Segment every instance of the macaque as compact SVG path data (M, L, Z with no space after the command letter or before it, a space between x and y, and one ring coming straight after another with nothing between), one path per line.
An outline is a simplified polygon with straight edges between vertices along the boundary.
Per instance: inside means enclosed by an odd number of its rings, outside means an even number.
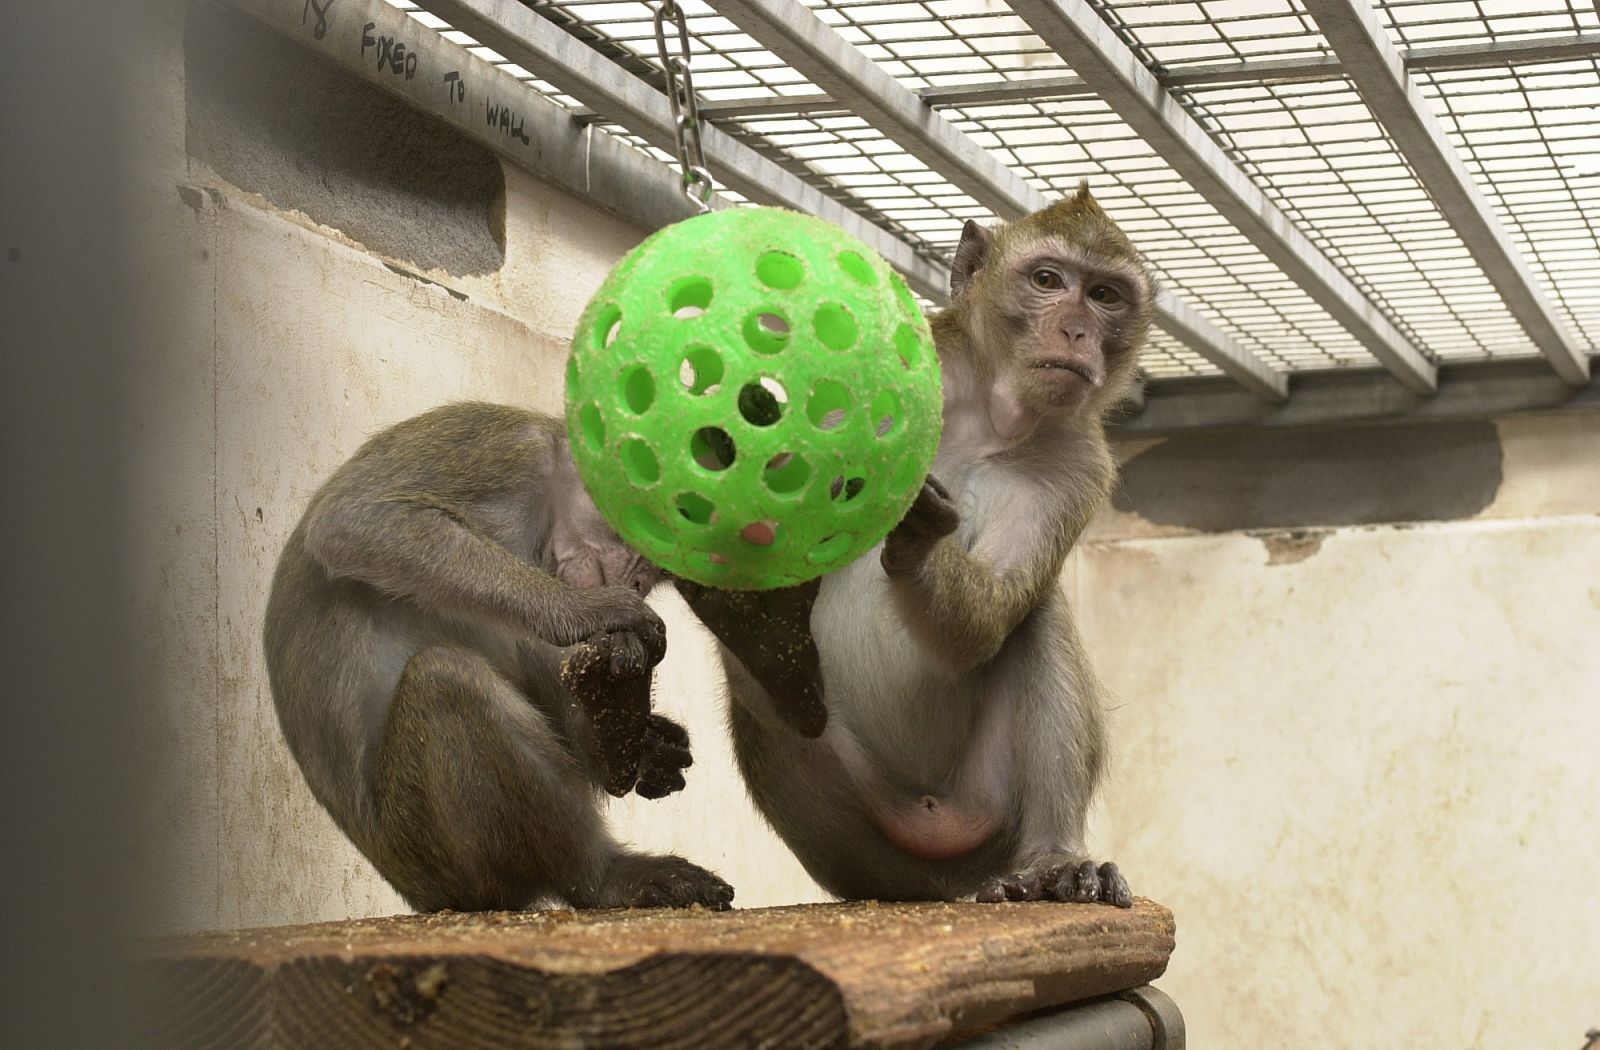
M663 575L607 527L577 476L561 420L510 407L468 402L445 406L373 436L314 496L279 560L266 615L265 644L271 688L283 733L316 798L379 872L418 910L518 909L553 900L578 908L699 905L726 909L734 891L716 875L679 857L642 854L622 847L606 832L598 791L658 798L683 787L689 740L681 726L650 711L650 677L666 648L664 625L643 599Z
M1100 693L1059 581L1064 559L1113 485L1115 468L1102 418L1129 391L1153 312L1153 280L1140 255L1083 186L1076 195L993 232L968 221L954 257L951 306L931 319L944 380L944 431L931 475L905 517L879 548L821 581L780 592L735 594L679 583L686 599L722 642L737 761L758 808L822 887L843 898L1101 901L1131 907L1130 889L1115 865L1088 859L1083 840L1087 807L1104 765Z

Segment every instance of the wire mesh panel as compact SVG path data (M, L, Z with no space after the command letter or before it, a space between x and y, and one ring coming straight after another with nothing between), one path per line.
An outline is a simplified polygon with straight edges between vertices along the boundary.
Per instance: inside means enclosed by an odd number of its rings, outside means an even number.
M1402 334L1432 360L1448 362L1530 357L1539 352L1361 95L1300 0L1090 0L1090 7L1250 180ZM1277 369L1298 372L1377 365L1367 350L1142 141L1003 0L800 0L815 16L906 88L917 91L960 131L1046 194L1070 193L1082 179L1146 253L1164 283L1245 349ZM1600 16L1588 0L1377 0L1372 5L1479 189L1522 253L1535 280L1585 352L1600 340L1600 46L1577 35L1600 33ZM696 89L719 128L934 259L948 260L965 219L991 220L986 207L800 74L701 0L681 0L690 28ZM643 0L522 0L527 6L633 75L659 87L651 4ZM1147 356L1147 373L1160 378L1215 374L1216 368L1176 339L1162 334ZM575 113L662 159L670 159L487 49L474 48ZM1515 41L1562 42L1565 53L1481 68L1472 50ZM461 43L477 45L408 0L387 1Z
M1424 74L1419 81L1473 175L1552 298L1558 312L1587 349L1600 348L1600 58Z

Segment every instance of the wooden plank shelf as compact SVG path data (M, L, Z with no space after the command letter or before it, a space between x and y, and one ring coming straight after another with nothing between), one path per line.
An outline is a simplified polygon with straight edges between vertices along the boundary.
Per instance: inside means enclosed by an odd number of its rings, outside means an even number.
M592 912L443 913L203 934L158 942L147 960L160 994L152 1046L235 1048L540 1048L660 1047L705 1050L717 1048L922 1048L992 1026L1022 1013L1134 988L1161 975L1175 943L1172 915L1162 906L1140 898L1132 909L1052 903L854 903L711 912L696 909Z

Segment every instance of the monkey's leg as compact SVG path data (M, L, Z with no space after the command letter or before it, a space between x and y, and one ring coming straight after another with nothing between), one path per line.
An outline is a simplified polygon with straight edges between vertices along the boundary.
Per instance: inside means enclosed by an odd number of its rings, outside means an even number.
M1088 807L1103 772L1104 734L1097 683L1062 598L1053 597L1015 634L991 668L985 687L985 707L1013 711L1010 763L1017 812L1015 868L988 880L979 890L978 901L1027 900L1102 902L1128 908L1133 903L1130 888L1115 864L1090 860L1083 846Z
M411 657L396 688L374 772L378 840L369 854L382 872L417 909L520 909L544 898L559 898L576 907L728 905L733 891L715 875L677 857L635 854L620 847L606 832L593 786L539 709L474 652L449 646L431 646Z

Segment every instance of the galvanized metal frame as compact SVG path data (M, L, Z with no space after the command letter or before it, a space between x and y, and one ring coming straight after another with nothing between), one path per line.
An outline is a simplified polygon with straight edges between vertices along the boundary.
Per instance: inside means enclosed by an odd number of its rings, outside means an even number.
M1436 366L1419 352L1374 304L1272 203L1171 96L1102 19L1083 0L1012 0L1011 6L1041 38L1067 60L1082 78L1219 212L1384 364L1401 383L1417 393L1429 393L1436 387Z
M404 42L430 65L457 71L473 87L464 101L437 77L406 79L374 65L342 34L318 40L301 18L301 5L283 0L226 0L276 29L320 51L353 73L432 112L503 156L650 229L690 214L690 207L678 193L676 173L620 136L575 120L570 96L551 103L549 87L491 55L486 60L424 28L384 0L341 0L342 17ZM1294 396L1283 404L1264 399L1229 378L1153 379L1143 400L1130 405L1120 425L1127 433L1156 434L1197 427L1290 426L1346 420L1485 416L1527 411L1600 411L1600 378L1575 387L1557 377L1545 360L1523 359L1442 366L1437 396L1429 396L1373 370L1295 371ZM1477 174L1485 201L1491 198L1521 239L1553 235L1547 220L1593 200L1595 188L1567 173L1524 174L1482 151L1476 126L1462 121L1451 100L1472 97L1436 74L1440 71L1494 67L1522 88L1525 76L1505 63L1600 59L1600 34L1584 33L1569 38L1522 37L1481 47L1410 47L1405 60L1444 121L1453 121L1449 134ZM914 233L906 233L892 216L883 216L747 128L727 126L756 163L742 170L728 161L741 159L733 149L714 162L741 176L752 197L802 207L809 203L848 226L866 225L867 236L903 264L909 256L913 285L936 302L945 290L946 272ZM596 82L582 89L630 121L625 126L647 142L658 141L665 117L612 77L644 86L642 69L611 65L604 33L589 32L583 47L602 62ZM1326 83L1330 68L1353 72L1346 60L1324 57L1228 63L1184 63L1163 70L1160 85L1234 83L1235 71ZM1045 77L1006 83L935 87L913 92L894 82L918 119L936 106L1012 98L1023 89L1088 99L1088 83L1077 77ZM1593 329L1592 283L1569 269L1560 285L1561 316ZM523 121L520 136L486 121L485 103L490 96L515 108ZM1523 184L1547 186L1553 178L1565 190L1559 204L1543 205L1545 197L1517 199ZM1562 149L1541 120L1521 149L1542 151ZM1538 271L1553 280L1563 264L1575 248L1553 254L1538 250ZM995 156L982 149L977 163L966 153L967 175L981 177ZM810 112L842 104L813 90L808 92ZM776 172L794 181L774 180L784 197L754 183ZM535 55L499 42L510 58L526 62ZM1199 335L1177 333L1189 343L1216 340L1202 330ZM1199 119L1208 111L1180 92ZM1574 277L1586 297L1571 299ZM962 159L958 154L939 163L946 170ZM996 189L985 181L968 189ZM1011 205L1029 207L1026 195ZM1181 308L1165 310L1181 321ZM968 133L946 122L958 137ZM1576 361L1591 364L1575 349ZM572 35L552 22L557 34Z
M1293 396L1284 405L1272 405L1250 396L1219 376L1152 381L1147 385L1143 401L1112 422L1117 433L1132 436L1157 436L1201 429L1277 428L1360 422L1498 418L1527 412L1596 414L1600 426L1600 374L1577 389L1566 383L1538 358L1442 365L1436 392L1424 396L1409 390L1388 374L1370 369L1296 373Z
M1013 219L1045 207L1050 199L948 122L795 0L719 0L718 11L838 101L1003 219ZM1277 403L1287 399L1288 377L1241 347L1185 301L1163 292L1157 302L1158 324L1256 395Z
M676 177L666 166L613 138L575 124L567 110L544 97L542 93L465 49L427 30L382 0L345 0L328 15L343 32L317 32L318 23L303 5L271 0L226 0L232 7L293 40L315 50L349 72L448 122L466 137L617 214L651 229L687 218L694 210L678 190ZM406 53L418 56L418 68L455 74L407 77L376 66L362 43L362 35L347 28L371 25L369 36L399 43ZM515 115L515 124L488 121L488 105Z
M658 148L674 150L673 124L668 99L516 0L427 0L421 5ZM717 178L749 199L809 213L840 226L882 254L920 294L939 302L948 293L948 270L916 254L911 247L824 194L795 175L714 127L706 126L701 134L705 153Z
M1511 64L1600 56L1600 33L1582 33L1468 45L1411 48L1399 52L1407 71L1434 71L1484 68ZM1344 63L1335 55L1296 58L1207 63L1178 66L1153 74L1166 90L1214 84L1283 83L1326 80L1346 74ZM1091 96L1095 91L1079 76L1067 75L988 83L923 88L915 92L930 107L1017 100L1047 100ZM753 95L747 98L722 98L702 105L702 115L712 119L847 107L825 92L807 92L787 95Z
M1589 365L1527 266L1406 71L1399 54L1365 0L1301 0L1326 37L1355 86L1513 314L1563 381L1579 387L1589 380Z

